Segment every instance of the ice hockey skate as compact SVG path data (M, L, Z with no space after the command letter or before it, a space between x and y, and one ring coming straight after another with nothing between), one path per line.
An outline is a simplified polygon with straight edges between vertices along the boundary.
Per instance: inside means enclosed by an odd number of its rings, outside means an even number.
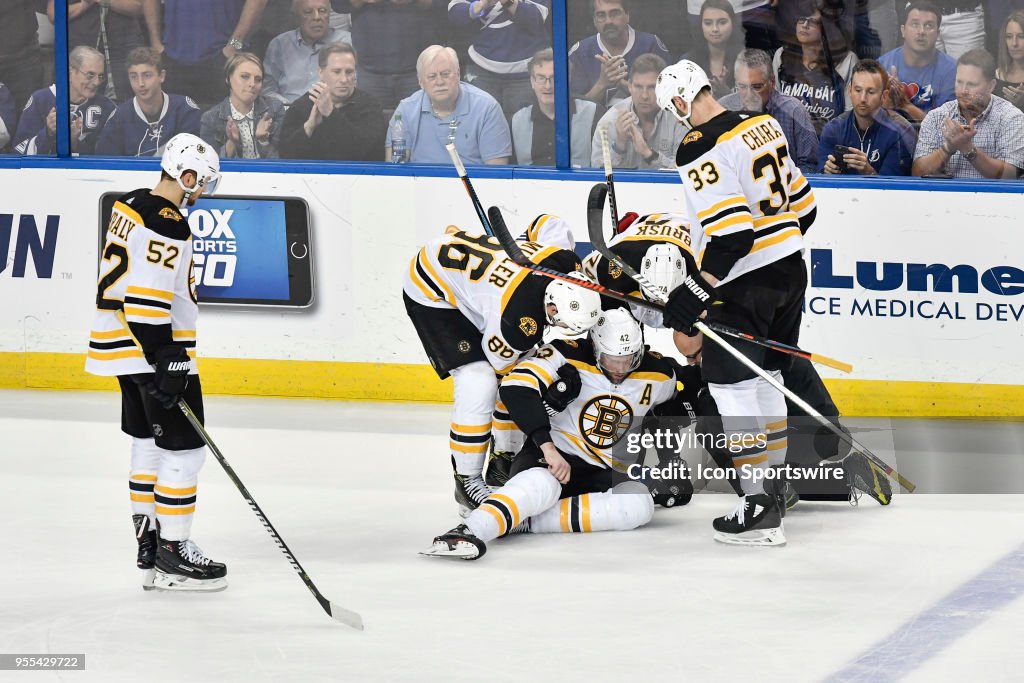
M477 560L486 553L486 544L478 538L464 524L458 526L447 532L434 538L432 546L427 550L420 553L425 556L432 557L441 557L468 560Z
M492 492L480 474L474 475L462 475L454 473L455 487L454 496L459 508L460 517L465 518L470 512L478 507Z
M883 506L891 504L892 498L892 490L890 482L885 472L868 460L866 456L853 450L842 462L847 482L851 488L851 502L855 505L860 496L858 491L864 492Z
M780 546L786 544L782 516L776 496L769 494L745 495L732 513L715 519L713 525L715 532L714 539L722 543L742 545L771 546Z
M515 453L511 451L492 451L489 456L485 473L484 480L487 485L495 489L500 488L508 481L512 463Z
M161 538L157 551L155 566L156 571L153 582L153 589L164 591L191 591L214 592L224 590L227 586L226 577L226 566L222 563L215 562L206 557L201 549L192 540L170 541Z

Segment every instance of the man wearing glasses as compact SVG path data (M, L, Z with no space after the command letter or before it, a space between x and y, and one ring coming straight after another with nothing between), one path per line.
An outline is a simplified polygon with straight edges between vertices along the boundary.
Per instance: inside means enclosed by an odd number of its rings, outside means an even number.
M104 56L95 49L85 46L77 46L69 54L69 82L71 151L76 154L90 154L94 152L99 135L115 108L114 103L104 95L98 93L104 82ZM23 155L53 154L56 150L56 85L32 93L21 116L15 136L15 150Z
M536 53L528 64L532 88L537 103L524 107L514 114L511 125L514 151L517 165L555 166L555 110L553 49L547 48ZM597 105L587 100L574 99L571 104L570 114L571 160L573 168L589 167L592 137L597 119Z
M725 96L718 102L727 109L734 111L749 111L769 114L779 122L789 142L791 156L803 173L817 173L816 156L818 140L814 126L806 109L798 99L781 93L775 87L775 79L770 56L764 50L746 49L737 56L734 69L736 92Z
M263 94L278 99L287 106L309 91L318 80L319 65L318 55L326 45L342 43L351 44L351 35L348 31L330 28L331 7L328 0L294 0L292 6L299 28L278 35L269 44L264 62L265 73Z
M400 102L390 122L385 145L387 161L391 161L391 143L397 120L401 120L407 141L409 161L417 163L451 164L445 145L453 142L465 164L508 164L512 154L511 136L508 124L498 102L486 92L470 84L461 82L458 58L453 48L431 45L422 52L417 61L417 73L421 89Z

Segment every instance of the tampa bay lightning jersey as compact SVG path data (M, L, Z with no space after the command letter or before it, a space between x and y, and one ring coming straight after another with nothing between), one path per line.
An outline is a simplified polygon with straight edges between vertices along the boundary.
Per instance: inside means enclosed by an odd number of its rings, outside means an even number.
M49 135L46 123L49 112L56 107L56 95L55 86L51 85L33 93L22 112L16 132L13 138L16 153L24 155L52 154L56 152L56 138ZM71 121L81 121L82 129L74 146L74 151L79 154L93 154L100 133L115 107L114 103L105 96L97 94L81 103L69 105Z
M164 105L157 120L149 121L134 98L119 105L105 126L95 149L97 154L115 156L161 156L165 145L174 136L180 133L190 133L198 136L200 132L200 111L198 106L190 97L164 93Z

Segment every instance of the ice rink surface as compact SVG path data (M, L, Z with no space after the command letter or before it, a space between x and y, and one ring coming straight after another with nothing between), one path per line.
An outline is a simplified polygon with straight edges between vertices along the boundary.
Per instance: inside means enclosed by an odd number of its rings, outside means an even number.
M86 653L85 672L0 672L0 681L630 681L1018 681L1024 679L1024 505L1019 495L901 495L886 509L865 498L857 509L843 503L802 503L786 517L786 548L737 548L712 542L710 520L734 507L730 496L701 493L687 508L657 511L651 524L637 531L583 535L525 535L493 542L479 562L444 561L417 556L435 535L457 524L447 452L447 406L208 397L207 428L256 500L328 599L360 612L367 626L361 634L326 617L210 454L201 476L194 538L212 559L227 562L230 587L220 594L188 595L141 591L127 490L128 438L118 431L118 394L0 391L0 429L2 433L0 653Z

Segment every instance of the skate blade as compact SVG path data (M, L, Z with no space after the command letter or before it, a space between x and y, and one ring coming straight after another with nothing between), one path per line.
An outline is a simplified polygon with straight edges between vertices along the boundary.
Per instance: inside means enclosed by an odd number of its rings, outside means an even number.
M143 591L149 591L154 590L155 570L151 568L144 570L144 575L142 585Z
M882 484L882 479L878 476L876 485L868 485L864 477L860 474L855 474L853 486L867 495L883 506L887 506L892 502L891 491L891 487Z
M469 516L472 511L472 509L459 503L458 510L458 514L460 518L465 519Z
M456 543L454 548L450 547L447 543L436 543L426 550L418 554L428 557L433 557L453 559L474 560L479 557L479 549L474 545L467 542L461 541Z
M200 580L178 575L169 574L157 571L151 588L146 590L155 590L163 592L219 592L225 590L228 585L225 578Z
M769 529L757 529L744 532L737 534L728 534L720 532L715 532L714 536L714 540L725 544L753 546L782 546L786 544L786 540L782 525L778 527Z

